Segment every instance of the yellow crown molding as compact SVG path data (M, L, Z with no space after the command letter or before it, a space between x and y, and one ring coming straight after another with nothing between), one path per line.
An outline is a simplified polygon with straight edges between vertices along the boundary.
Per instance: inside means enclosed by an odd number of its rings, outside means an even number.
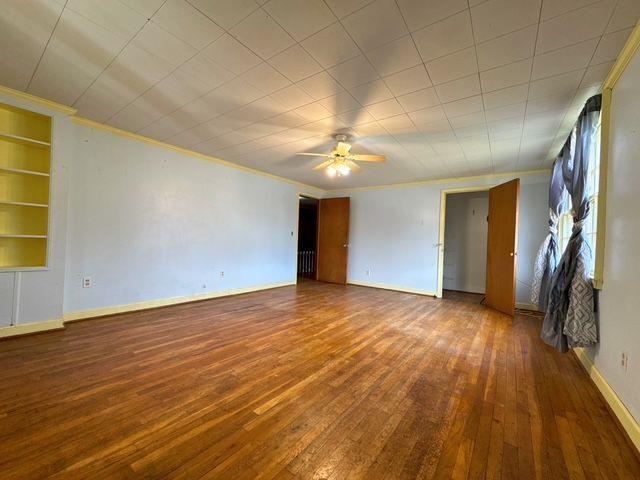
M613 89L622 74L633 57L640 44L640 23L638 23L629 36L623 48L619 54L615 62L604 81L601 89Z
M0 338L3 338L24 335L52 330L56 330L64 328L64 324L62 319L56 319L54 320L23 324L0 328Z
M358 187L339 189L334 189L326 190L326 193L332 194L341 193L347 193L380 189L405 188L428 185L454 183L477 181L491 179L499 179L507 177L520 177L540 175L544 174L549 175L551 169L541 169L535 170L520 171L481 175L477 176L459 177L454 177L442 179L424 180L420 181L380 185L374 186Z
M104 316L168 306L198 301L214 299L216 298L247 293L293 285L293 282L278 282L280 283L265 284L242 288L232 289L202 294L193 295L168 298L109 307L65 313L63 317L64 323L66 323Z
M324 193L323 189L297 181L282 177L259 170L247 167L188 149L180 147L144 136L91 120L79 116L75 116L71 119L76 124L108 132L112 134L128 138L182 154L208 161L249 173L280 181L300 187Z
M607 403L609 407L628 436L630 440L640 454L640 426L613 389L602 375L582 348L577 348L572 350Z
M6 95L14 98L36 104L71 116L75 115L78 111L74 108L30 94L7 87L0 85L0 94Z

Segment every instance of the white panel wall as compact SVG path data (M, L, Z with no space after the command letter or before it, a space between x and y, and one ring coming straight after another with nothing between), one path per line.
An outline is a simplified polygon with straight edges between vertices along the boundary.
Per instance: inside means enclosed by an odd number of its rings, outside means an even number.
M485 293L488 221L488 191L447 195L446 207L444 267L443 288L447 289L478 293Z
M76 150L70 170L69 214L65 300L65 312L75 312L136 303L294 281L297 238L298 197L300 188L294 185L188 156L88 127L76 126ZM92 288L83 288L82 280L84 276L92 277Z
M67 210L67 174L68 162L73 153L74 127L69 117L26 102L16 100L12 97L0 95L0 102L48 115L53 116L51 172L50 216L48 248L48 268L44 271L0 272L0 327L9 326L13 313L15 325L60 319L63 315L63 297L65 269L65 253ZM15 282L16 276L20 277L18 282ZM13 310L14 300L17 308ZM20 287L14 291L16 284Z
M637 211L640 200L640 89L640 53L637 52L613 90L606 212L606 235L603 288L600 295L600 344L587 352L596 366L635 418L640 423L640 295L640 216ZM619 366L622 352L629 353L629 365L626 372Z
M355 191L344 194L351 196L351 212L349 266L348 275L349 281L371 283L393 287L433 293L437 290L438 244L441 190L482 185L497 185L514 177L502 177L498 179L486 178L472 181L426 184L404 187ZM521 177L519 234L516 302L530 303L530 287L532 282L534 257L547 231L548 211L548 174ZM366 275L368 269L371 275Z

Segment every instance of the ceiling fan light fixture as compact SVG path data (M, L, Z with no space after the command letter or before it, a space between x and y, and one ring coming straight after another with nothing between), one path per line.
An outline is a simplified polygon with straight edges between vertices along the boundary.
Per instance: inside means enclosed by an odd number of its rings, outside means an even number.
M350 168L345 164L341 164L336 167L337 172L342 176L345 176L349 174L350 172Z
M333 165L329 165L326 169L327 174L329 177L333 177L336 175L337 171L334 167Z

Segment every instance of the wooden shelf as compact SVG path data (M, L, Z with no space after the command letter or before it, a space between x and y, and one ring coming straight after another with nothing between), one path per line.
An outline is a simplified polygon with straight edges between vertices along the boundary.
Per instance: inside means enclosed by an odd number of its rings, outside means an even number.
M47 204L32 203L26 202L20 202L12 201L0 200L0 205L6 205L21 206L25 207L44 208L48 208Z
M30 170L2 167L0 165L0 171L2 171L10 173L26 175L32 175L45 177L49 177L51 175L47 173Z
M51 146L50 142L47 142L30 138L12 134L0 132L0 137L8 140L32 146L36 146L42 148L47 148Z
M51 155L51 118L47 116L8 105L0 104L0 190L2 197L0 201L0 257L0 271L34 270L46 268L47 258L49 215Z
M0 234L0 238L15 238L36 239L45 239L48 237L45 235L34 235L14 234Z

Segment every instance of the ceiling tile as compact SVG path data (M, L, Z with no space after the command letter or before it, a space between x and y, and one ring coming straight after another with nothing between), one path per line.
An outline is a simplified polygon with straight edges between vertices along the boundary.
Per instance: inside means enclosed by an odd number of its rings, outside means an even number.
M435 106L426 108L414 111L408 113L409 116L416 125L422 125L440 121L446 121L446 115L442 106L440 104Z
M625 44L627 39L633 29L625 29L620 31L604 35L601 39L597 47L595 54L591 60L591 64L598 64L615 60Z
M373 2L373 0L324 0L333 12L338 18L342 18L352 13Z
M353 97L349 92L344 91L337 94L318 101L318 102L334 115L362 108L361 105Z
M369 123L375 121L375 119L366 109L362 108L342 113L337 116L343 124L349 127L353 126L357 126L364 123Z
M197 53L195 48L158 26L152 22L148 22L133 40L134 44L163 59L176 67L181 64Z
M546 96L556 95L575 92L579 85L583 75L584 71L575 71L536 81L532 81L530 85L528 98L531 99Z
M623 29L633 27L640 18L640 3L636 0L618 0L617 5L607 27L606 32L612 32Z
M400 138L408 134L414 134L418 132L415 126L409 117L405 114L402 114L390 117L379 120L379 122L390 134ZM423 143L427 148L429 148L428 144L425 140Z
M337 22L324 29L301 42L304 49L312 55L323 67L328 68L349 59L359 55L360 51L351 38L349 37L340 23Z
M336 18L322 0L272 0L264 5L265 10L296 40L300 41L335 22Z
M200 50L219 37L224 33L223 29L209 19L184 0L168 0L153 17L152 21L156 24L197 49Z
M370 105L366 107L367 111L377 120L400 114L404 112L401 106L396 99L391 99L382 102Z
M74 103L108 65L125 45L127 39L103 28L71 10L64 10L56 28L41 59L30 85L29 92L54 101L69 105Z
M431 107L440 103L434 88L430 87L425 89L414 92L396 98L403 108L405 112L411 112L429 107Z
M531 80L535 80L552 76L574 70L586 68L594 52L598 42L598 38L547 53L534 58Z
M156 11L161 7L165 0L118 0L122 3L128 6L139 13L143 15L147 18L151 18Z
M269 15L262 10L257 10L244 19L229 31L230 33L243 44L264 59L267 59L284 50L295 43L289 34L282 29Z
M214 62L201 53L195 56L180 66L179 70L204 83L211 89L215 88L235 77L235 74Z
M426 64L427 71L432 81L435 85L443 83L478 72L475 49L472 47L427 63Z
M483 109L482 98L480 94L476 96L452 102L443 104L443 107L448 117L454 117L459 115L463 115L480 111Z
M247 82L265 94L269 94L288 86L292 83L268 63L264 62L244 73L239 78Z
M205 48L202 53L212 60L236 74L240 74L261 63L260 58L228 34L224 34L212 44Z
M514 104L496 108L490 109L485 110L485 117L487 122L495 122L501 120L514 118L519 117L524 117L525 112L527 103L523 102L522 103Z
M109 31L127 38L133 37L145 24L149 19L132 8L120 2L106 2L99 0L69 0L64 8L72 10L85 18Z
M294 110L296 114L300 115L303 118L310 122L317 121L331 116L331 113L325 108L317 102L315 103L308 104Z
M479 94L481 93L479 77L477 74L473 74L473 75L439 85L435 87L436 91L441 102L445 103Z
M421 59L410 35L406 35L381 47L369 51L365 54L381 76L389 75L423 63Z
M489 92L524 83L529 81L533 59L528 59L504 66L485 71L480 73L481 86L483 92Z
M602 83L613 66L615 62L606 62L606 63L595 65L589 66L586 71L580 85L583 87L595 86L599 87Z
M378 78L378 75L366 58L361 55L350 60L348 60L328 70L328 73L340 83L345 88L351 88L374 80Z
M482 42L520 29L538 23L540 10L541 0L490 0L471 8L471 13L476 42Z
M332 77L328 73L323 71L305 79L297 83L303 90L317 100L333 95L343 90L339 83Z
M604 31L615 4L609 0L604 0L540 23L536 53L541 54L574 44L578 42L600 36Z
M271 97L286 106L288 106L291 110L306 104L312 103L315 100L297 85L292 85L270 95Z
M537 30L537 25L526 28L488 41L477 45L478 64L481 71L493 68L531 57L534 55Z
M470 16L468 9L464 11L417 31L412 34L422 58L426 62L447 55L473 45L474 43Z
M438 0L398 0L398 4L405 20L410 30L414 31L425 26L430 25L452 15L468 8L467 0L450 0L446 1Z
M290 80L296 82L319 72L322 68L298 43L271 58L268 62Z
M483 111L478 111L477 112L469 113L453 117L449 119L449 121L452 127L457 130L470 127L477 126L482 126L486 131L486 119Z
M359 101L361 105L367 105L383 101L393 97L393 94L382 80L375 80L375 81L360 85L349 90L355 99Z
M529 87L527 83L489 92L483 94L483 101L486 109L495 108L526 101Z
M406 26L398 8L394 0L377 0L373 2L342 19L342 23L351 36L362 49L366 51L390 42L408 33Z
M20 1L3 3L3 13L0 17L0 84L16 89L25 90L43 52L51 34L62 11L62 6L52 2L29 2Z
M259 7L254 0L189 0L191 4L216 23L227 30L231 28Z
M431 82L427 74L425 67L422 64L403 71L384 77L384 81L395 96L398 96L418 90L431 86Z

